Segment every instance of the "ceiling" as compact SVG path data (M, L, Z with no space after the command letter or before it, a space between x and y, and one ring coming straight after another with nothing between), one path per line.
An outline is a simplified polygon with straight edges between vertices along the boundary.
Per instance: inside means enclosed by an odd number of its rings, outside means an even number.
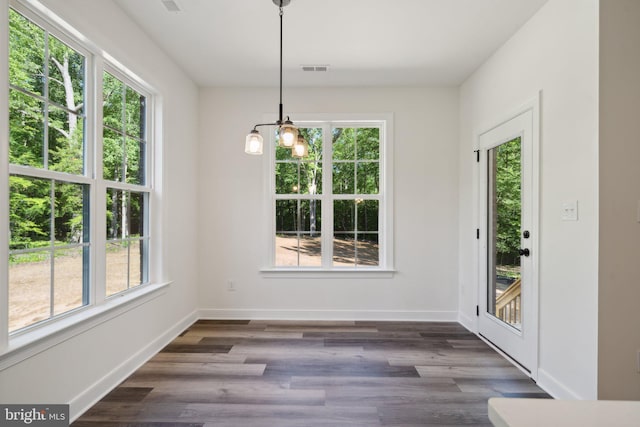
M547 0L293 0L284 10L284 86L397 86L422 85L455 86L461 83L532 16ZM279 22L278 9L271 0L172 0L181 10L177 12L168 11L163 0L114 0L199 86L277 86L279 61ZM300 65L329 65L328 72L303 72Z

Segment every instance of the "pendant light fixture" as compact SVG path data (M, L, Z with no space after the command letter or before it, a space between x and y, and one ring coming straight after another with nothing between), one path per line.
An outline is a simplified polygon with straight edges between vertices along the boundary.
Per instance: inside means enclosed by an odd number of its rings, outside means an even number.
M273 123L265 123L255 125L252 131L247 135L245 143L245 152L248 154L259 155L263 154L263 138L260 134L257 128L263 126L278 126L279 147L290 148L292 151L292 156L300 158L304 157L308 155L308 144L299 133L297 128L289 118L284 119L283 112L283 104L282 100L283 84L283 8L289 4L291 0L272 0L275 5L279 7L280 25L280 92L279 113L278 120Z

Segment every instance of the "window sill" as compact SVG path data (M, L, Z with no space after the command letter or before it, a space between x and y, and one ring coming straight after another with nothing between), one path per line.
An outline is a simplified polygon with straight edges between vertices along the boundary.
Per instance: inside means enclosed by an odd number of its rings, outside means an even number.
M9 339L8 349L0 356L0 371L8 368L71 338L87 331L101 324L127 312L166 293L166 289L171 282L157 284L150 284L129 292L109 298L103 304L79 309L74 313L43 325L17 334Z
M339 278L360 279L383 278L392 278L397 270L391 269L342 268L330 269L308 268L268 268L260 270L261 275L267 278L285 278L304 279Z

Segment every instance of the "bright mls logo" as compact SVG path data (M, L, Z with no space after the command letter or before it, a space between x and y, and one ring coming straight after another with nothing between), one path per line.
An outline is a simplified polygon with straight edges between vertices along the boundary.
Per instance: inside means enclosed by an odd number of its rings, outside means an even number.
M0 426L24 426L69 427L69 405L54 404L56 405L0 405Z

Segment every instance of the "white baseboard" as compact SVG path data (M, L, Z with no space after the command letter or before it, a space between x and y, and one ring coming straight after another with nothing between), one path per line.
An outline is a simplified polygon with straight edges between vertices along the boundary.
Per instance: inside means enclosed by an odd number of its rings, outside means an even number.
M458 322L458 311L395 311L377 310L373 311L363 310L282 310L260 309L200 309L200 319L232 319L255 320L358 320L385 321L427 321Z
M478 334L477 317L471 317L461 312L460 312L457 319L459 323L471 332L475 334Z
M596 397L590 398L585 396L581 396L577 393L567 387L544 370L540 368L538 371L537 385L550 395L555 399L582 400L594 400Z
M70 421L72 422L89 409L107 394L150 359L198 319L198 312L195 311L185 317L170 329L147 345L95 383L70 401Z

